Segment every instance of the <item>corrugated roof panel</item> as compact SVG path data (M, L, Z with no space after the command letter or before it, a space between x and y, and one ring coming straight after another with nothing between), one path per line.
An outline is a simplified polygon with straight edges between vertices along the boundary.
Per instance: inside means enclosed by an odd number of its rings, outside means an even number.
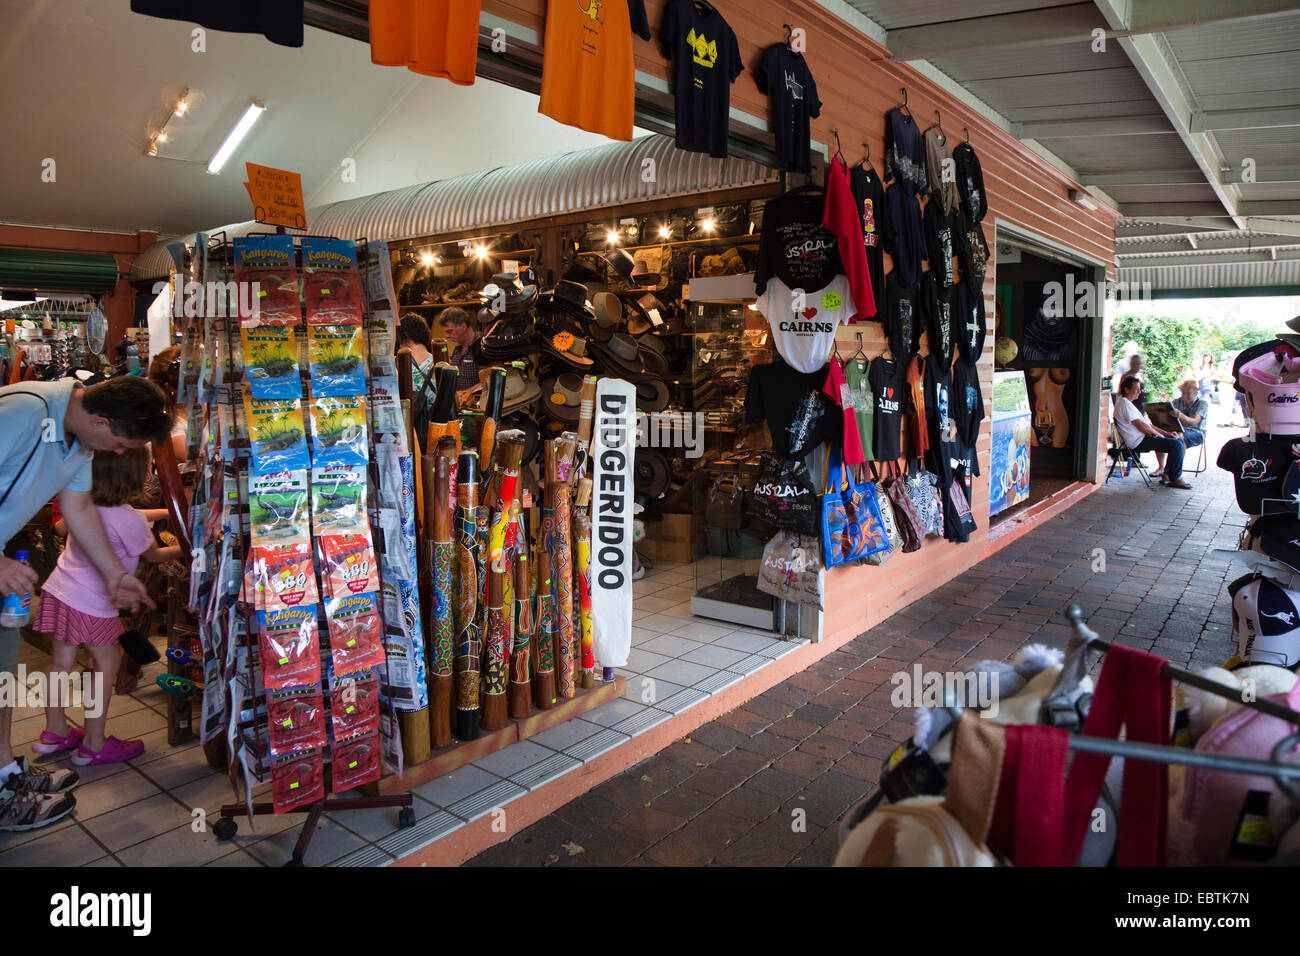
M1300 50L1300 15L1272 16L1255 21L1241 21L1229 23L1215 23L1173 31L1166 34L1167 41L1178 58L1185 63L1200 59L1216 59Z
M953 3L949 0L848 0L848 4L888 30L918 25L945 22L954 19ZM1035 0L972 0L961 5L960 14L962 19L1017 12L1059 5Z
M135 257L131 263L130 282L167 279L171 272L179 270L183 264L184 248L194 242L194 234L182 238L156 242Z
M1230 289L1275 286L1300 286L1300 260L1192 265L1181 267L1161 267L1119 268L1117 280L1132 283L1151 283L1152 290L1181 289Z

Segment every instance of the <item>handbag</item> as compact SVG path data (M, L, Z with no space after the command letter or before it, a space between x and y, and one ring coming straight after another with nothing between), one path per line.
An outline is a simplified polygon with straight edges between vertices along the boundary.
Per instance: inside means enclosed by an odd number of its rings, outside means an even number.
M819 499L805 466L800 462L783 461L778 455L764 451L760 456L757 479L749 497L747 516L778 529L814 536L819 532Z
M926 532L924 520L917 511L907 491L906 483L900 476L897 463L890 461L889 466L894 473L886 478L884 482L885 489L893 506L898 527L903 539L902 552L909 553L920 549Z
M765 546L759 570L757 584L758 590L783 600L799 604L807 604L823 610L823 593L821 569L818 553L818 543L815 538L785 531L779 531Z
M902 548L902 537L890 498L877 481L874 485L879 513L890 547L865 557L865 563L874 566L882 565L896 552ZM873 474L876 472L872 463Z
M800 461L827 440L827 435L832 433L829 426L829 417L832 410L829 400L821 390L810 389L801 399L787 428L788 457Z
M825 490L821 497L821 539L823 563L827 569L865 558L890 548L891 544L882 521L877 488L873 482L859 483L852 481L843 463L839 445L832 445L827 460Z
M923 522L924 534L942 536L944 532L944 517L942 500L938 490L938 477L926 469L919 459L916 459L908 471L905 482L907 493Z
M727 531L739 531L743 525L744 502L744 492L739 488L734 479L719 479L714 480L709 490L706 507L706 521L711 528ZM729 490L724 486L730 484Z

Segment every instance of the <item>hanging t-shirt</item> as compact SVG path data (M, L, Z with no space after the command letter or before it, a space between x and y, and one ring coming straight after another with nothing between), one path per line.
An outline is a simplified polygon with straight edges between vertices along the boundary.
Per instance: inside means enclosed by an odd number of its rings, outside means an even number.
M912 441L912 457L924 459L929 449L929 425L926 412L924 373L924 362L918 355L907 366L907 381L911 397L912 409L909 418Z
M471 85L475 82L481 0L370 0L369 13L371 56L373 64L392 66L406 66L415 73L446 78L459 85ZM263 4L270 8L279 4Z
M837 155L832 161L827 177L827 195L822 224L835 234L845 272L861 317L870 318L876 314L875 299L863 244L860 240L860 215L852 193L847 166Z
M771 123L775 136L778 167L784 170L805 173L810 172L810 119L819 116L821 106L815 82L803 55L782 44L774 44L766 50L754 73L755 82L760 93L769 96L771 105Z
M854 167L850 174L850 183L855 203L861 215L864 240L864 248L876 306L876 319L883 322L885 314L885 288L884 253L893 241L884 187L879 176L874 169L865 169L860 165Z
M881 357L872 361L869 376L871 387L876 400L875 410L874 461L892 461L901 458L901 426L909 404L907 394L906 365L893 359Z
M961 451L957 457L965 469L972 474L979 475L979 466L975 448L981 423L986 415L977 368L965 355L959 355L953 364L951 375L953 412Z
M947 540L965 544L977 527L973 514L973 484L969 473L963 468L957 468L945 486L942 479L944 514L944 535Z
M827 377L822 391L841 410L843 419L842 450L844 465L862 464L867 460L862 446L854 401L850 393L845 374L844 365L838 355L832 355L828 365Z
M893 109L886 116L885 146L886 150L885 181L892 183L896 181L911 196L925 196L928 188L924 153L919 128L913 117L899 109Z
M946 213L933 196L926 205L923 217L928 259L931 273L942 288L949 288L957 282L957 274L953 259L957 256L959 244L965 241L960 213L956 208Z
M932 199L938 198L945 213L957 212L961 201L957 184L955 162L953 158L951 144L937 127L932 127L924 133L924 143L927 181L930 189Z
M571 0L551 0L547 7L543 69L539 112L567 125L623 141L632 140L635 105L635 74L632 34L636 30L645 40L650 38L642 0L629 0L626 5L616 0L584 6Z
M660 34L660 42L663 54L674 61L674 91L676 103L676 146L685 150L708 153L719 158L728 156L728 130L731 86L743 68L735 35L717 8L701 9L691 0L667 0Z
M840 255L836 235L822 225L827 194L817 189L791 191L765 203L755 274L756 295L763 294L769 277L777 277L790 289L814 290L824 288L845 271Z
M926 319L929 351L940 356L946 366L950 366L957 342L953 329L956 288L940 289L934 270L930 270L923 276L920 286L920 295L924 297L925 303L922 311Z
M919 350L921 334L926 322L916 291L903 285L898 278L898 270L894 269L886 278L886 297L887 303L885 329L890 341L890 349L895 359L905 363Z
M971 144L963 142L954 148L953 156L956 166L958 190L960 195L963 215L968 222L975 223L981 222L987 211L987 202L981 164Z
M956 421L953 417L950 374L948 368L934 355L925 358L925 395L927 419L929 431L929 450L928 467L940 477L940 488L947 488L961 451Z
M954 321L953 330L956 346L973 361L978 361L983 352L986 334L987 317L983 291L972 292L963 282L957 287L954 303Z
M917 201L902 184L896 183L885 192L890 220L892 241L888 248L894 262L894 272L909 289L915 289L920 279L927 253L921 210Z
M958 241L957 248L961 272L961 281L973 292L982 293L990 251L986 242L981 224L977 222L971 223L962 218L962 225L964 240Z
M845 379L854 410L864 459L868 461L874 460L874 399L869 378L870 360L862 355L855 355L844 366Z
M789 457L789 428L801 403L813 392L819 392L825 380L824 368L811 373L797 372L779 358L768 364L755 366L751 369L745 401L745 421L751 424L766 423L771 437L774 451L783 457ZM809 444L816 445L838 438L831 417L826 416L820 426L821 430L812 436Z
M273 4L261 0L131 0L130 8L132 12L150 16L194 23L209 29L229 32L261 34L274 43L291 47L302 47L304 42L304 0L279 0Z
M767 318L772 331L773 344L779 354L795 370L808 373L824 368L834 344L835 332L839 325L853 315L856 307L847 277L839 275L826 287L812 291L791 290L778 276L770 279L757 301L758 310Z

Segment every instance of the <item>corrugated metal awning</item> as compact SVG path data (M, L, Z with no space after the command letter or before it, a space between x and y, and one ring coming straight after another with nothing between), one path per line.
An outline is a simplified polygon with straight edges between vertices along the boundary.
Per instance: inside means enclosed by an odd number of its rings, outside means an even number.
M565 214L592 211L719 190L777 182L778 172L758 163L733 157L722 159L677 149L671 137L651 135L626 143L615 143L526 163L334 203L308 211L311 234L391 240L471 232Z
M130 281L135 282L142 282L167 279L172 272L180 270L183 265L185 247L193 244L195 236L192 234L182 238L156 242L135 257L131 264Z

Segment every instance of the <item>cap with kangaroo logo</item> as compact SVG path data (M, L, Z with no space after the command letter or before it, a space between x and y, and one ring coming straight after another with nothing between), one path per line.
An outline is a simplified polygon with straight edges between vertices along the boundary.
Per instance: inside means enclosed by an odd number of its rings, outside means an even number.
M1296 464L1300 459L1300 440L1274 439L1262 439L1252 442L1242 438L1235 438L1224 444L1217 459L1217 465L1232 474L1237 504L1247 514L1271 514L1286 509L1295 515L1300 499L1285 500L1300 492L1300 468Z
M1231 583L1228 588L1232 599L1233 615L1239 640L1238 653L1245 665L1270 664L1290 669L1300 663L1300 594L1266 577L1251 574Z

